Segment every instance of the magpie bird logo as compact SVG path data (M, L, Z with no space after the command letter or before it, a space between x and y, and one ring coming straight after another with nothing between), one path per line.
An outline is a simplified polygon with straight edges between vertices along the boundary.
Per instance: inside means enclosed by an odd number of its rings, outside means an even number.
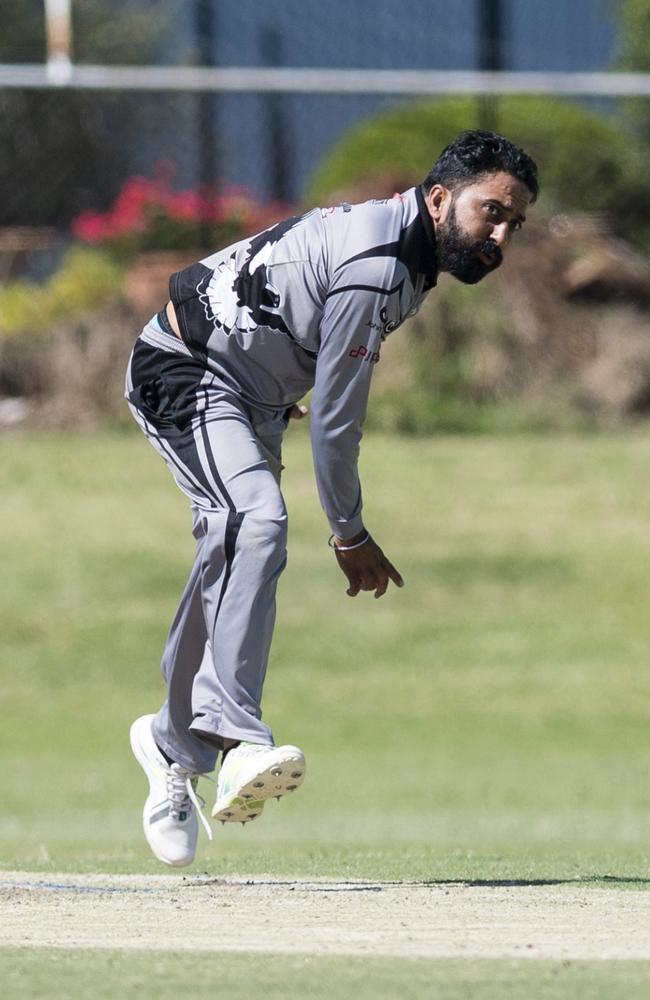
M247 249L244 264L237 270L235 252L202 280L197 289L207 319L214 327L228 335L234 331L250 333L262 326L291 335L281 315L282 301L280 291L268 279L267 266L275 247L287 233L302 221L303 216L296 216L281 222L251 239Z

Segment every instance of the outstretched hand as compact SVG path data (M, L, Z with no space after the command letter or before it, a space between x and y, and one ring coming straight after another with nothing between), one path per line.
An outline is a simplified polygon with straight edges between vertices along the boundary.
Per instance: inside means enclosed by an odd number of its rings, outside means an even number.
M366 542L356 548L341 551L340 547L346 548L360 542L366 534L365 530L353 538L345 540L333 536L332 542L340 568L348 580L349 586L346 592L350 597L355 597L361 591L374 591L375 599L385 595L390 580L399 588L405 584L398 571L386 557L381 549L368 534Z

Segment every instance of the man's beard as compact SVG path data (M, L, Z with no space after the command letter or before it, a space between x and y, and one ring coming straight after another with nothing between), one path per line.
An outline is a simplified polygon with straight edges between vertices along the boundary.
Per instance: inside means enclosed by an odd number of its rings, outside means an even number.
M439 270L448 272L461 282L468 284L474 284L501 265L503 257L500 247L493 240L469 242L469 235L461 229L456 218L455 204L452 204L448 218L445 223L436 229L437 258ZM478 257L482 253L491 258L491 264L485 263Z

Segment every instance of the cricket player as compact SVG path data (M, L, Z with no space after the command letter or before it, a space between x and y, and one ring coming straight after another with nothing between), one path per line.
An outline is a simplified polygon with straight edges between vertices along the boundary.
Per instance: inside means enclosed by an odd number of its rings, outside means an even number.
M171 277L168 305L146 325L133 350L126 379L126 396L134 417L191 503L196 556L161 658L168 696L157 714L140 717L131 727L131 746L151 785L143 813L144 834L156 858L171 866L187 866L195 857L200 821L211 835L196 789L198 777L213 771L222 754L213 817L223 822L247 822L259 817L267 799L293 792L304 781L305 757L297 746L275 746L271 728L262 720L261 697L274 625L276 585L286 563L287 514L280 488L282 436L290 417L305 415L300 399L313 388L310 421L314 468L320 500L329 524L329 543L353 598L363 591L382 597L390 584L403 587L403 579L364 524L357 461L371 378L384 340L417 311L443 271L470 285L494 271L538 193L537 167L530 157L500 135L479 130L462 133L441 154L423 184L391 198L312 210L218 251Z

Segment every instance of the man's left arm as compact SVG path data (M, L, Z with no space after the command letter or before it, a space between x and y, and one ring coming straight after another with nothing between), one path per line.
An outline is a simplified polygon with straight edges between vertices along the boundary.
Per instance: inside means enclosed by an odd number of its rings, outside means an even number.
M378 598L385 592L390 580L400 587L404 581L365 529L362 517L362 496L358 470L359 449L373 369L380 359L381 326L377 319L384 298L374 290L351 288L341 281L330 290L321 324L321 337L311 409L312 448L318 492L331 529L338 563L348 580L348 595L355 596L361 590L372 590Z

